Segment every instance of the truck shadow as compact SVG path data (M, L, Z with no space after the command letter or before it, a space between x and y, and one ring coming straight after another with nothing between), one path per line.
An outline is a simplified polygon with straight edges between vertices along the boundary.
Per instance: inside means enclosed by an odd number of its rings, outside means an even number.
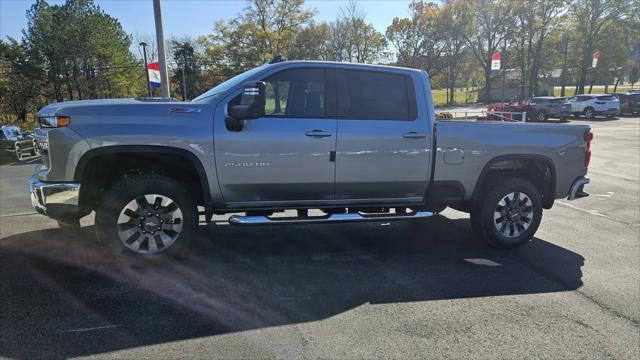
M0 356L15 358L57 358L79 356L260 328L321 320L370 303L379 304L568 291L581 287L583 256L538 238L518 250L502 251L492 250L477 242L470 233L468 220L451 220L440 215L424 222L409 222L263 227L243 228L215 225L204 227L200 235L193 239L188 251L179 255L150 257L123 256L113 244L99 244L94 240L93 227L86 227L73 237L54 228L15 235L0 240Z

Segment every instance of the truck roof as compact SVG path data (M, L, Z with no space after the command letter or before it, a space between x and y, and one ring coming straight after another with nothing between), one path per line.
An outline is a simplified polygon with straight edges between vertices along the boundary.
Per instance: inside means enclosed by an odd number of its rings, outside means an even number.
M339 67L356 68L382 69L401 70L416 72L422 72L423 70L419 69L404 67L389 65L381 65L371 64L355 63L345 62L329 61L307 60L283 60L278 62L271 64L271 66L285 66L293 64L309 64L331 66Z

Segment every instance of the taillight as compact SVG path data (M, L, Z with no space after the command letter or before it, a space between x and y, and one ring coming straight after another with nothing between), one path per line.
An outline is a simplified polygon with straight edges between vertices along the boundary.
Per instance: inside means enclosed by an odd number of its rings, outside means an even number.
M594 135L593 134L590 130L587 130L584 135L584 139L586 142L586 150L584 164L585 167L588 167L590 162L591 156L591 143L593 139Z

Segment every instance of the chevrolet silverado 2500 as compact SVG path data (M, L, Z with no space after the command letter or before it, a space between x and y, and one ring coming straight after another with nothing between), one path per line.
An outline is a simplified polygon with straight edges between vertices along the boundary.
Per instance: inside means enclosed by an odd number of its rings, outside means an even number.
M448 206L469 213L474 232L491 246L514 247L531 240L540 223L543 209L550 209L557 198L575 199L589 195L584 192L592 135L588 126L580 125L458 121L436 121L428 76L424 71L395 67L307 61L273 61L225 81L190 102L160 101L133 99L74 101L50 104L38 112L41 127L49 128L43 164L30 180L30 195L36 211L56 219L62 227L74 227L80 218L94 211L98 238L118 242L126 249L147 255L182 246L189 240L201 214L209 221L213 214L242 213L229 217L230 224L241 225L319 223L427 218ZM325 215L310 216L309 209L319 209ZM284 209L296 216L281 216Z

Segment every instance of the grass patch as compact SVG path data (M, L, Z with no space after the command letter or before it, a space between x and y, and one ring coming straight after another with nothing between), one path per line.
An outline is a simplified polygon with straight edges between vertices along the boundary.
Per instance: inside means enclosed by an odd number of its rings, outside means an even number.
M456 104L473 103L477 102L477 96L478 92L477 89L467 91L463 88L457 88L454 92L454 101ZM432 95L435 106L447 104L447 99L446 97L447 93L447 89L432 89Z

